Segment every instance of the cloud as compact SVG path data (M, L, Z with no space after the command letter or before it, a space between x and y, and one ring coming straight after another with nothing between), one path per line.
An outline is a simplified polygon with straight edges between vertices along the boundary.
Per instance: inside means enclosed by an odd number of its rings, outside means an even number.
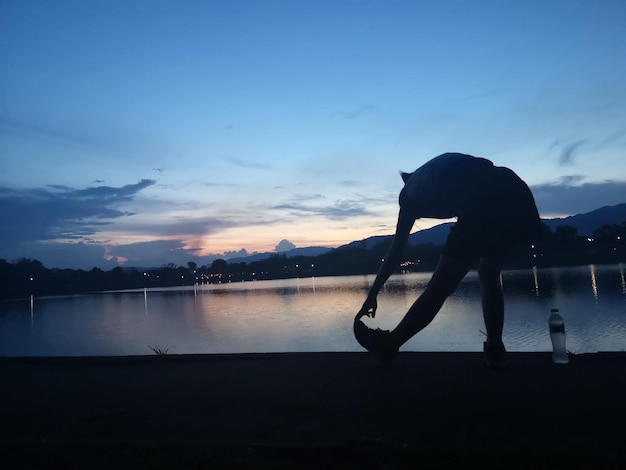
M173 263L177 265L184 266L190 261L195 261L193 251L184 248L184 244L182 240L153 240L155 241L140 242L129 244L112 246L108 248L107 255L116 258L126 260L124 264L130 266L153 267L159 267L168 263Z
M565 175L560 177L560 181L561 182L557 183L563 186L571 186L580 183L584 180L585 176L581 175Z
M201 205L197 208L165 201L141 200L141 212L138 216L121 219L115 222L115 229L146 238L166 238L170 239L203 236L216 233L232 228L258 226L266 226L278 223L285 220L273 217L264 212L265 207L257 207L252 205L234 208L228 206L212 208L207 208ZM212 210L218 211L218 215L198 215L199 211L206 212Z
M105 248L102 244L78 242L69 242L63 243L46 241L48 242L36 242L25 245L21 251L16 251L16 256L6 258L10 261L14 261L21 257L27 258L36 259L42 262L46 267L53 268L58 268L81 269L88 270L94 267L108 270L118 266L116 260L107 260L105 257Z
M217 255L210 255L208 256L222 257L225 259L231 259L245 257L249 255L250 254L246 249L242 248L242 249L234 251L228 251L224 252L223 256Z
M555 139L547 150L551 153L558 150L558 160L559 164L564 166L573 164L575 159L581 152L581 147L586 147L588 151L596 151L608 148L621 148L626 146L626 128L622 128L610 133L603 138L598 137L597 139L584 138L572 141L559 139Z
M328 206L315 206L302 203L295 201L285 203L274 206L273 209L285 209L293 211L295 215L315 215L324 217L333 220L342 220L355 217L372 215L372 213L365 209L364 205L361 201L349 200L337 201L332 205Z
M277 252L284 252L289 251L296 248L296 245L286 239L283 239L276 245L275 250Z
M6 136L13 135L32 140L56 140L72 142L76 142L82 144L91 143L91 141L75 132L65 130L59 125L54 126L12 118L13 117L0 116L0 132Z
M95 234L97 229L131 213L120 210L117 206L130 201L142 190L154 184L154 180L143 179L137 183L120 187L98 186L82 189L75 189L57 185L31 189L18 189L0 186L0 217L4 222L0 227L0 251L7 248L21 246L26 241L45 241L63 238L68 239L78 239Z
M105 243L67 242L48 241L44 242L32 242L24 245L21 251L17 250L15 256L8 257L3 255L8 261L13 262L22 257L36 259L42 262L48 268L64 268L90 270L95 267L106 270L122 265L130 267L145 268L155 268L170 263L180 266L186 266L188 262L192 261L199 265L209 265L216 259L229 259L246 257L251 254L245 249L217 254L198 255L199 248L186 248L183 239L174 240L156 240L118 245L106 245Z
M0 115L0 135L5 139L16 139L47 146L60 146L65 149L79 148L83 151L86 147L92 151L104 151L109 160L115 155L122 158L130 152L136 155L151 155L158 154L168 147L168 143L159 135L153 135L119 126L113 122L105 120L96 121L94 117L90 115L91 119L78 122L68 122L63 120L31 119L23 119L5 115Z
M577 153L581 146L582 146L588 142L588 139L580 139L573 142L568 143L561 148L558 161L562 165L567 165L572 164L575 153Z
M207 187L236 187L240 185L233 183L224 183L208 182L204 182L200 185Z
M0 187L0 220L9 222L0 225L0 257L11 261L23 256L41 260L46 266L89 269L94 266L109 269L122 260L126 266L158 267L168 262L183 266L192 260L199 265L208 264L218 258L231 259L250 255L245 249L218 254L200 254L199 243L203 236L236 227L247 227L289 222L295 224L300 218L317 217L342 221L348 226L358 217L375 215L374 208L386 201L369 199L367 195L354 194L350 199L333 200L319 193L300 194L272 207L219 207L220 214L203 215L186 205L153 198L142 198L136 201L141 192L155 184L154 180L141 180L135 183L117 187L100 185L84 188L73 188L61 185L52 185L41 188L21 189ZM539 209L543 216L571 215L626 202L626 181L610 181L586 183L583 175L569 174L556 181L531 187ZM115 233L131 234L145 241L139 243L115 244ZM285 239L274 248L279 252L294 248L292 243ZM137 207L130 210L129 203ZM182 206L185 212L177 212Z
M373 105L368 105L357 109L355 109L349 112L343 113L343 118L350 120L356 119L365 115L375 113L376 109Z
M269 170L273 168L269 165L265 164L233 157L227 157L225 160L239 167L252 169L256 169Z
M578 175L563 177L560 182L530 186L541 215L573 215L588 212L606 206L626 203L626 181L607 181L595 183L571 184L579 182L582 178Z
M243 225L248 225L248 223L232 218L208 217L193 218L189 217L179 216L171 219L158 221L134 221L128 220L123 223L123 229L138 235L150 235L156 237L162 236L167 237L179 237L193 235L206 235L218 232L224 229L235 227Z
M606 146L617 146L622 147L626 146L626 128L623 128L608 135L600 144L601 147Z
M284 210L291 210L294 217L308 215L319 216L334 220L342 220L357 217L375 215L370 211L365 208L373 203L377 203L381 200L373 199L359 195L357 199L343 200L336 200L329 204L324 205L324 201L328 200L327 196L318 193L314 194L305 194L295 195L285 202L280 204L274 205L271 209Z
M174 240L156 240L108 247L107 256L122 259L126 266L134 266L147 268L163 266L165 264L172 263L179 266L186 266L188 262L192 261L199 265L210 265L215 259L226 259L226 260L245 257L251 254L244 248L237 250L221 253L202 255L196 253L200 250L193 248L186 248L184 241L180 239Z
M345 112L339 112L331 114L330 117L332 118L336 117L347 120L353 120L361 118L368 115L375 114L377 110L376 106L370 105L364 105Z
M307 194L295 194L291 197L291 201L298 201L296 202L304 201L323 200L328 198L321 193L317 193L313 194L309 193Z

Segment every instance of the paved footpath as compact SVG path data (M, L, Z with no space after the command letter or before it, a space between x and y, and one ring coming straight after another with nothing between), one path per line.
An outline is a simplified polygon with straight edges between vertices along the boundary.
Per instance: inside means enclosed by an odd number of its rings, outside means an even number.
M511 353L507 370L487 370L481 353L403 353L390 369L379 366L367 353L309 353L132 357L119 358L0 358L0 467L5 468L50 468L51 461L68 468L198 468L247 468L253 465L278 468L317 468L321 465L332 468L407 468L421 462L427 468L491 467L496 468L626 468L626 353L603 353L572 356L569 365L553 365L548 353Z

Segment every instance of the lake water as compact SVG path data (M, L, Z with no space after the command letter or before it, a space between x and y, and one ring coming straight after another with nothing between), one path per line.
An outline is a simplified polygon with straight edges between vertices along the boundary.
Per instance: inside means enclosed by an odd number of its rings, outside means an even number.
M310 278L101 293L85 295L40 298L0 303L0 356L69 356L153 354L150 346L169 350L170 354L206 353L361 351L352 334L352 322L375 276L362 276ZM626 350L626 288L624 265L592 266L538 270L504 271L503 276L506 304L504 340L509 351L551 351L547 322L551 307L559 309L566 323L567 347L572 353ZM470 272L454 295L449 298L433 322L404 346L403 351L481 351L484 338L479 285L476 272ZM377 317L367 322L372 326L388 329L396 325L429 280L432 273L393 275L379 295Z

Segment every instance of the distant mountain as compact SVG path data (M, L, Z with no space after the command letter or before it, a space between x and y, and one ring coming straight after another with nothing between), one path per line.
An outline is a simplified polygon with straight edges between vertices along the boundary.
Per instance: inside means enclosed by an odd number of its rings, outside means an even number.
M604 225L611 224L620 225L626 221L626 203L613 206L606 206L587 213L562 218L546 219L541 219L553 232L559 225L565 225L575 227L578 231L578 235L583 236L587 236L592 235L593 231ZM408 243L413 246L423 244L430 243L434 245L443 245L454 222L448 222L424 230L418 231L410 235ZM355 248L362 248L369 249L391 238L392 234L383 236L373 236L359 241L355 241L342 246L336 249Z
M299 256L317 256L323 254L332 250L332 248L316 246L317 247L309 247L297 248L284 252L288 258Z
M429 243L435 245L444 245L451 228L454 224L454 222L448 222L423 230L421 230L410 235L407 243L412 246Z
M365 239L360 240L351 242L345 245L342 245L336 248L337 250L353 248L360 248L368 250L372 249L375 246L391 238L391 235L384 235L382 236L375 236L369 237Z
M415 232L409 236L408 244L412 246L422 244L431 243L434 245L440 245L444 243L451 228L454 224L453 222L447 222L433 227ZM384 235L382 236L374 236L361 240L352 242L341 246L336 249L357 248L362 248L368 250L381 243L392 238L393 235Z
M226 261L230 264L243 262L246 263L267 259L277 254L284 255L288 258L291 258L297 256L311 256L311 257L320 255L332 250L332 248L315 246L316 247L310 247L296 248L282 252L275 252L257 253L244 257L228 259Z
M575 215L563 218L547 219L541 219L553 232L559 225L565 225L575 227L578 231L578 235L583 236L589 236L593 234L593 231L604 225L620 225L626 221L626 203L622 203L614 206L606 206L587 213Z
M606 206L587 213L561 218L541 219L553 232L560 225L574 226L578 231L579 236L588 236L603 225L612 224L620 225L626 221L626 202L613 206ZM443 245L454 222L446 222L427 229L418 231L410 235L408 243L412 246L430 243L436 246ZM244 257L228 259L227 263L248 263L263 260L277 254L283 254L289 258L297 256L317 256L333 250L332 248L315 246L311 247L297 248L284 252L278 253L274 252L258 253ZM385 241L391 239L392 235L374 236L352 242L335 249L339 250L350 248L362 248L368 250Z

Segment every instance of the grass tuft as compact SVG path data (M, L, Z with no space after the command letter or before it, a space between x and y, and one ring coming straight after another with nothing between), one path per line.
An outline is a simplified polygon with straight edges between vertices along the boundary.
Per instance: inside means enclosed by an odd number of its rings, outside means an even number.
M168 354L170 348L163 348L157 345L150 345L148 346L156 355L163 356Z

